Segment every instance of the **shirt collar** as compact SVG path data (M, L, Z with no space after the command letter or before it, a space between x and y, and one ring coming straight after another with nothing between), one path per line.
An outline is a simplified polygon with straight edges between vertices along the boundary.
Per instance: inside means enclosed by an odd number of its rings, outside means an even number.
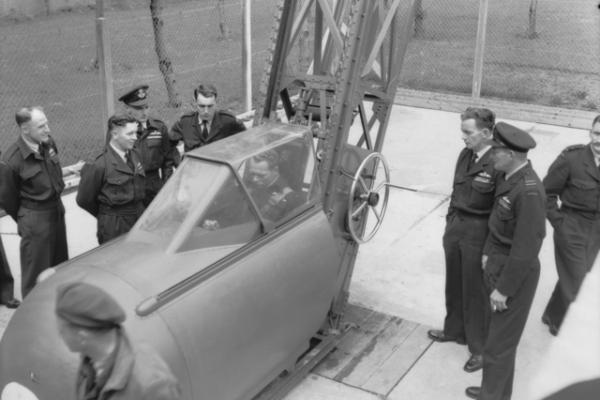
M30 140L23 135L21 135L21 137L28 148L29 148L35 153L39 154L39 146L41 145Z
M116 148L112 143L109 143L111 147L125 162L127 161L126 156L126 152L125 152L121 150Z
M487 145L479 151L475 153L477 157L477 160L481 159L486 152L491 149L491 145Z
M505 180L507 180L512 176L517 173L517 172L523 168L528 165L528 161L525 161L524 163L519 166L513 171L509 174L506 174L505 176Z

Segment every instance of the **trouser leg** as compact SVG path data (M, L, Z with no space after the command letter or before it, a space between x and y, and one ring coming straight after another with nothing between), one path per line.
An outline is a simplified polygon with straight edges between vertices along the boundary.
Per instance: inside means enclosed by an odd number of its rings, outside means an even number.
M56 217L56 210L45 210L41 211L37 210L21 209L18 215L18 228L21 238L20 249L20 253L22 284L22 294L25 298L36 284L37 278L41 272L53 265L53 261L55 238L54 239L55 229L54 224Z
M127 233L133 227L139 216L130 214L126 215L98 214L97 221L97 237L100 245L101 244Z
M554 232L555 258L558 280L544 312L544 317L548 319L551 324L560 327L570 304L575 298L583 280L591 265L589 261L589 253L595 250L597 252L597 246L590 246L588 241L595 239L590 237L592 225L591 221L572 213L566 213L562 224Z
M462 273L463 283L463 314L467 345L471 354L481 355L482 353L485 336L484 324L485 316L486 297L483 282L481 263L482 249L483 243L467 243L462 245L463 263L463 269Z
M460 246L459 247L460 234L457 230L459 221L457 216L451 216L447 224L445 233L443 239L443 244L445 256L446 279L445 284L445 294L446 316L444 322L444 334L460 339L465 339L463 308L463 293L462 286L463 282L462 273L462 262Z
M480 400L510 400L512 393L516 353L517 347L524 329L534 296L539 278L539 262L530 271L516 294L508 300L508 309L501 312L492 312L488 301L486 315L490 316L488 333L486 339L483 352L483 370ZM487 287L487 293L491 294L493 287Z
M14 297L14 280L10 268L1 239L0 240L0 302L6 302Z

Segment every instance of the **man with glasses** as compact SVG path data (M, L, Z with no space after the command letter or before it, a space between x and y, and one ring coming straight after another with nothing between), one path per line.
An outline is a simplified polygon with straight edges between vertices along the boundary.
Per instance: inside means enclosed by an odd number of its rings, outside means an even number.
M217 90L212 84L200 84L194 91L194 99L196 111L184 114L173 126L169 134L172 141L176 142L183 141L184 145L184 151L187 152L193 149L233 135L245 130L244 124L228 111L221 110L217 110Z

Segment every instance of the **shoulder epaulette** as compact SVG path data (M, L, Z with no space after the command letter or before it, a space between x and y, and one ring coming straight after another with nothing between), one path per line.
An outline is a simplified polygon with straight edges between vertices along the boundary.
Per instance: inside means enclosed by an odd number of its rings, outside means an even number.
M196 111L190 111L185 113L179 118L182 119L188 117L193 117L196 113Z
M569 152L575 150L582 149L586 147L586 145L582 144L576 144L566 147L563 151L563 153Z

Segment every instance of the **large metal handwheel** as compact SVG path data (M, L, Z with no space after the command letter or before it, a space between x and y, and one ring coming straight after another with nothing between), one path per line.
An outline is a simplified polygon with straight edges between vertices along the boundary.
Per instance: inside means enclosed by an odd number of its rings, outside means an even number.
M365 243L372 239L375 234L381 226L387 207L389 192L390 175L388 166L382 154L375 152L370 154L362 161L352 179L348 202L347 223L349 232L353 239L358 243ZM367 226L368 222L368 215L372 213L376 219L374 226ZM383 178L383 180L378 180L378 178ZM383 177L380 175L383 171Z

